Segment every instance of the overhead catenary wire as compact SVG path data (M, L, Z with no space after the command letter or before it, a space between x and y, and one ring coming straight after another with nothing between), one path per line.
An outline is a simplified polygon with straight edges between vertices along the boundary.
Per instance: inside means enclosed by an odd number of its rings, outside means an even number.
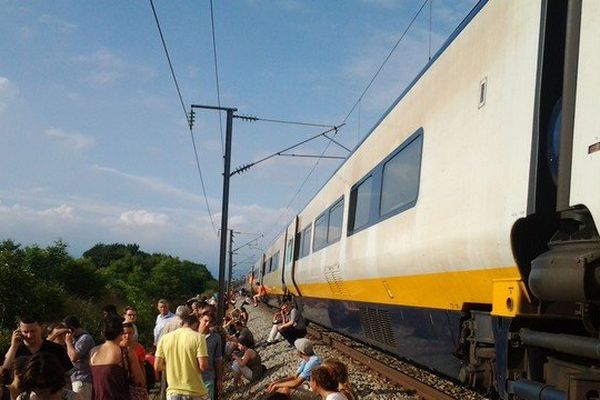
M355 102L346 116L343 120L345 123L349 117L353 112L359 103L370 88L378 76L381 71L392 55L400 43L404 38L424 8L430 0L424 0L424 1L407 26L400 37L395 44L375 73L370 81L361 94L356 102Z
M304 126L317 127L330 128L334 128L335 125L322 124L309 122L299 121L294 121L277 119L273 119L261 118L254 116L240 114L233 117L246 121L250 121L254 122L258 121L274 123L295 125Z
M161 40L162 46L166 56L169 66L172 78L178 94L182 109L189 126L189 130L196 162L196 166L199 176L202 190L208 215L213 229L216 235L217 231L208 200L207 194L199 159L197 148L192 128L192 121L191 116L189 116L185 106L181 92L167 47L156 10L154 5L153 0L149 0Z
M299 187L290 200L286 206L279 215L275 222L264 235L266 239L267 238L279 224L281 219L287 212L302 190L316 169L322 159L321 156L315 163L300 185ZM321 155L322 156L326 153L332 142L328 142L325 147Z
M408 32L425 7L431 0L424 0L397 41L371 79L356 101L352 106L342 122L345 123L358 105L359 107L359 114L358 119L359 128L358 136L360 133L360 125L361 121L360 106L365 95L371 87L388 61ZM327 152L332 142L329 141L321 154L321 157L319 157L286 206L282 211L275 222L264 236L267 237L279 225L281 218L285 215L304 187L307 182L315 171L321 160L323 155Z
M331 141L335 142L336 141L327 136L327 133L332 132L332 131L337 132L339 128L346 124L342 124L339 126L335 126L325 131L319 133L295 144L277 152L271 154L258 160L244 165L232 171L230 175L234 175L238 173L244 172L251 167L268 160L272 158L280 155L283 153L315 139L319 137L323 136Z
M219 80L218 63L215 22L214 13L213 0L210 0L211 29L212 33L213 53L214 64L215 78L217 97L217 102L219 107L221 107L220 83ZM220 137L222 154L224 155L225 152L224 147L223 129L222 118L222 113L220 112L218 113L219 119Z

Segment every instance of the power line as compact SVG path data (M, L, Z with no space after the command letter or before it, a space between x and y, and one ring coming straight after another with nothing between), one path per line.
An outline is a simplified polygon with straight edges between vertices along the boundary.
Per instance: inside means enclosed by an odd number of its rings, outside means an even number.
M402 41L413 24L429 0L424 0L424 1L408 25L405 29L401 36L393 47L368 84L350 110L342 122L348 121L347 120L362 99L363 97L370 88L381 71L396 49L401 41Z
M407 26L398 40L395 44L366 87L353 105L348 113L342 121L344 124L355 109L361 102L364 96L370 88L387 62L390 58L400 43L404 38L424 8L430 0L424 0L424 1ZM290 201L279 216L274 224L265 235L267 237L277 226L280 220L300 193L310 177L315 171L323 156L328 149L332 142L330 140L321 154L305 178L296 192L292 197ZM360 115L359 117L359 125L360 123Z
M345 125L345 123L339 126L336 126L313 136L277 152L271 154L259 160L244 165L231 172L231 175L244 172L253 166L280 155L283 153L299 146L315 139L322 136L337 144L335 140L327 136L327 133L332 132L332 131L337 132L339 128Z
M269 237L269 235L279 224L281 219L296 199L311 176L316 169L321 160L323 155L325 154L332 142L329 141L321 154L321 156L315 163L307 175L304 179L299 187L286 206L280 214L274 224L269 229L265 234L265 238Z
M240 114L233 117L236 118L241 119L245 121L250 121L252 122L259 121L275 123L295 125L317 127L329 128L333 128L336 126L334 125L320 124L316 123L297 121L261 118L254 116Z
M203 194L208 214L214 231L217 233L216 227L209 204L204 181L199 159L197 148L192 128L193 120L193 113L188 116L181 92L174 70L168 50L156 11L153 0L149 0L155 20L160 36L162 44L169 66L172 78L175 85L182 108L184 114L189 126L190 135L196 162L197 169L200 179Z
M218 106L221 107L220 85L219 81L218 64L217 50L216 41L215 24L214 19L213 0L210 0L211 23L212 35L213 48L214 64L215 76ZM224 147L223 131L222 120L222 115L220 111L218 114L219 118L220 136L222 152L223 156L225 152Z

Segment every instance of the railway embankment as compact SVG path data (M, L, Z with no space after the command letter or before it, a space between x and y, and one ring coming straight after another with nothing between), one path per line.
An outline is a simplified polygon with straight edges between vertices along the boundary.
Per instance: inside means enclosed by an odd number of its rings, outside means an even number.
M233 385L230 360L225 366L225 378L223 398L233 400L240 399L264 399L267 395L267 387L273 380L294 374L300 362L298 352L285 341L267 345L266 340L272 326L272 313L267 307L248 307L249 316L248 326L253 333L257 344L257 349L267 370L265 376L257 382L245 383L237 387ZM383 375L375 369L350 357L337 346L333 346L330 338L321 333L309 338L313 341L315 353L323 359L332 358L340 360L348 367L350 380L358 399L365 400L420 399L424 397L413 388L401 386ZM483 397L468 392L430 374L426 374L423 384L449 388L449 398L455 398L463 400L483 400ZM384 356L373 350L367 354L372 360ZM393 366L402 365L400 362L395 364L390 359L383 358L385 362ZM427 397L432 399L436 397Z

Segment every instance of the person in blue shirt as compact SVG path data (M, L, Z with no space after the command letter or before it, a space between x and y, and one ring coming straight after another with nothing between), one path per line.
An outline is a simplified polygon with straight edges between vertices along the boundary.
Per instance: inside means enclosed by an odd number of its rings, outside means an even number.
M303 383L310 381L311 373L313 369L321 364L321 358L314 353L312 344L310 340L305 338L301 338L294 341L294 347L298 350L300 358L302 360L295 375L286 377L272 382L268 387L267 391L271 393L276 392L282 393L290 395L292 391L301 392L306 392L307 390L302 387Z
M163 330L166 324L176 316L169 310L169 305L168 301L164 299L160 299L158 302L157 307L159 314L157 315L155 327L153 331L154 337L154 345L157 345Z

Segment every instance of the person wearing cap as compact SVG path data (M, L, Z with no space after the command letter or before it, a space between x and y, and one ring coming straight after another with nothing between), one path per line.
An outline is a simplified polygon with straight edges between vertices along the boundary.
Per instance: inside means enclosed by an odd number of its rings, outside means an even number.
M268 392L278 392L290 395L292 389L301 397L306 397L307 392L310 393L307 389L302 388L303 382L310 382L311 373L313 369L321 364L321 358L314 353L313 346L310 340L305 338L299 338L294 343L294 347L299 351L299 356L302 360L295 375L286 377L275 381L270 384L267 389Z

